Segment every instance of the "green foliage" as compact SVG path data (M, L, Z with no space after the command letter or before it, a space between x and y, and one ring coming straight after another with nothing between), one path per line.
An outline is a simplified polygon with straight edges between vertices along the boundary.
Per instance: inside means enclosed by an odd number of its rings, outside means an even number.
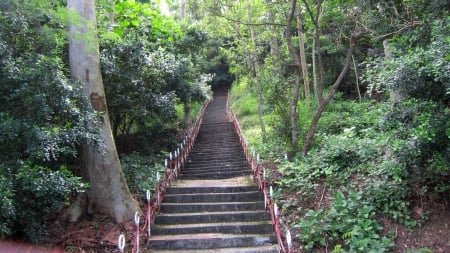
M0 32L0 52L2 56L0 62L0 103L3 105L0 110L0 139L2 143L0 150L0 158L5 159L11 159L24 158L39 161L60 161L76 155L76 145L89 142L96 143L99 137L98 130L95 126L98 121L98 116L94 114L86 99L81 95L81 85L71 82L67 75L67 71L59 54L64 40L60 41L63 32L55 28L51 29L55 24L49 19L54 12L47 10L52 6L42 6L34 1L15 10L16 1L5 1L0 5L2 13L0 20L3 28Z
M392 150L399 165L401 165L408 181L408 185L412 188L412 192L417 193L421 189L414 189L418 186L432 189L433 194L439 194L448 190L448 182L450 170L450 159L448 150L450 149L450 140L447 133L450 126L450 112L437 103L431 102L423 102L416 100L407 100L399 107L395 107L387 117L386 127L391 127L395 134L395 136L398 140L392 142Z
M162 180L164 171L163 167L160 163L163 157L151 155L144 155L137 153L132 153L134 154L124 155L121 159L122 168L128 184L130 191L134 194L145 200L147 190L151 190L152 195L156 189L157 177L157 172L159 172Z
M95 114L88 101L82 94L81 84L71 82L63 59L66 42L66 22L70 15L55 1L25 1L7 0L0 3L0 89L0 160L0 237L18 234L32 241L39 241L46 233L46 219L50 212L64 206L69 200L70 196L85 187L79 178L72 175L65 166L76 158L78 146L87 143L93 144L101 148L99 126L99 115Z
M366 67L367 70L364 76L364 80L369 87L370 92L387 90L399 92L404 96L424 100L431 100L439 102L448 102L449 98L447 93L449 88L450 78L450 61L447 59L450 54L449 38L450 34L450 18L438 19L432 24L431 43L425 47L416 47L403 49L404 45L400 39L390 45L398 49L394 58L376 58L367 62Z
M346 197L342 192L336 192L333 197L333 201L328 209L310 210L305 214L305 218L301 218L294 226L300 228L299 240L304 245L304 249L309 251L315 249L315 247L322 247L339 249L339 252L346 252L345 249L349 252L387 252L393 244L388 238L378 235L378 231L382 229L378 222L375 219L375 212L371 206L362 201L362 196L359 192L349 191Z
M408 248L407 253L433 253L433 250L432 250L428 248L411 248L413 249L409 249Z
M86 185L81 182L81 178L73 176L71 172L64 166L55 171L53 171L48 168L27 163L20 163L18 169L6 164L0 164L0 192L2 199L0 207L0 217L2 217L0 224L0 237L17 233L23 233L26 238L35 242L41 240L46 234L46 223L47 215L51 212L59 209L68 203L70 197L74 194L86 188Z
M14 204L14 192L13 183L8 176L2 173L0 176L0 216L1 220L0 225L0 238L1 238L12 233L12 229L16 216L16 210Z
M244 132L244 136L246 136L248 146L254 146L260 142L261 130L258 126L259 126L259 121L257 111L257 105L258 101L256 96L251 92L249 90L248 84L248 80L244 78L240 80L234 84L230 93L230 104L231 108L236 114L239 119L240 124L241 128Z
M156 46L152 48L155 49L159 46L169 47L172 42L179 39L182 33L180 27L169 17L162 16L159 10L149 4L140 3L132 0L128 0L124 1L115 1L114 6L114 11L110 6L110 2L104 3L105 12L97 12L101 15L98 18L99 22L107 24L99 27L109 30L101 33L106 38L120 38L109 33L114 33L122 37L132 36L139 40L139 37L144 38ZM117 25L112 25L107 13L114 13L114 21Z
M115 4L114 17L117 26L111 26L111 20L102 14L99 19L105 30L101 30L100 50L102 65L102 73L114 137L122 143L122 139L137 136L142 147L139 151L151 149L150 143L158 142L158 137L172 134L177 129L175 109L178 102L182 104L205 100L207 93L206 82L211 78L202 72L200 64L202 57L197 56L201 51L207 38L206 34L194 28L187 29L185 34L181 33L181 27L168 17L162 16L158 9L149 5L131 1L122 1Z
M359 220L364 224L360 217L372 217L376 214L382 214L409 228L417 226L426 218L426 214L421 217L413 218L411 211L413 201L437 198L447 198L450 192L448 186L450 162L448 154L449 146L448 131L450 119L448 110L438 103L432 102L422 102L414 99L405 101L400 106L394 107L381 103L376 104L365 102L359 104L351 102L340 101L329 107L323 116L316 140L316 146L307 157L298 156L293 162L284 161L278 167L283 176L278 183L283 191L294 192L300 196L299 204L304 205L318 200L321 194L317 190L318 183L332 191L343 190L348 193L347 201L339 194L335 195L331 206L315 211L308 211L301 207L296 207L287 201L279 201L303 220L294 224L301 227L300 240L304 242L306 248L338 246L339 251L363 252L370 249L370 240L354 237L351 232L356 221L343 230L339 230L347 221L332 215L336 212L351 221ZM341 206L350 204L358 206L357 210L363 213L348 213L352 206L346 206L346 210L336 211ZM379 226L368 223L374 234L378 233ZM362 234L370 238L379 240L383 237ZM388 243L383 238L383 251L387 250ZM350 242L348 238L354 238L356 242Z

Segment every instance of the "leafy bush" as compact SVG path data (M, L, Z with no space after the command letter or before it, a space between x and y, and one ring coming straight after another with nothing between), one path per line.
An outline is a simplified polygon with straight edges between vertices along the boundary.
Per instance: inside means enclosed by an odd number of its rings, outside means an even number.
M9 178L5 177L8 175L0 175L0 222L0 238L1 238L12 233L11 231L14 221L16 217L16 212L14 204L14 190L12 182Z
M418 195L420 191L426 188L431 189L430 195L434 196L441 193L449 194L448 181L450 177L450 139L448 133L450 126L450 112L439 103L415 100L415 99L403 101L402 106L396 107L387 115L385 126L391 129L395 133L396 140L391 141L390 148L397 162L403 171L404 177L412 193Z
M389 110L390 105L386 103L374 103L370 101L363 101L359 103L352 101L348 101L337 97L333 103L330 103L324 112L318 126L318 132L327 133L328 135L339 134L343 133L347 129L351 129L355 132L356 136L363 136L372 137L367 134L371 134L375 135L382 125L381 125L385 112Z
M52 211L57 210L68 204L69 198L74 194L86 188L85 184L81 182L81 178L73 176L71 172L64 166L57 171L53 171L48 168L27 163L22 163L16 172L4 164L0 165L0 192L1 196L0 215L2 218L0 224L0 237L17 233L21 233L28 239L35 242L41 240L46 235L47 217Z
M144 199L147 190L153 192L156 190L157 176L157 172L160 172L160 177L162 180L164 169L163 165L161 164L162 158L158 156L153 156L149 155L145 156L138 153L134 153L132 154L126 155L121 158L122 168L126 178L129 187L131 192L136 195Z
M62 10L58 12L52 10L54 3L46 3L32 0L25 3L14 0L5 0L0 5L0 23L2 27L0 31L0 102L1 106L0 111L0 157L3 161L8 160L12 161L30 159L33 163L56 162L56 167L66 163L66 159L75 158L77 151L77 145L89 142L96 143L99 138L99 130L95 127L99 121L99 117L93 111L88 101L82 94L82 86L78 83L71 82L61 54L65 44L64 28L61 21L65 14Z
M289 209L298 217L304 217L295 223L303 231L299 237L307 249L318 247L335 247L336 252L362 252L370 250L372 245L379 243L382 247L381 251L387 251L389 242L377 235L380 226L373 223L375 214L382 214L409 228L416 226L426 218L426 213L421 217L412 217L411 206L420 204L413 201L437 197L445 199L450 193L448 185L450 164L449 155L449 111L439 103L411 99L405 101L396 108L382 103L374 104L364 102L360 104L342 101L330 106L329 110L334 113L324 113L316 140L316 146L307 157L299 156L292 162L283 161L278 168L283 176L278 183L282 190L299 195L301 207L295 207L292 200L281 200L284 209ZM304 206L319 199L317 188L319 183L331 191L341 191L348 192L348 196L343 198L341 193L335 194L332 204L316 211L305 211ZM356 232L363 237L351 236L354 226L368 223L373 232ZM341 210L342 206L346 206L346 210Z
M352 191L349 191L346 197L341 191L334 194L332 203L330 207L326 209L310 210L306 213L305 218L301 218L295 226L300 228L299 238L301 243L304 243L304 249L310 251L316 247L339 248L341 253L346 251L350 252L387 252L392 245L390 239L380 236L378 233L382 228L375 219L375 212L371 206L363 201L361 193Z
M450 62L449 58L450 52L450 44L448 40L449 36L450 18L437 19L430 25L432 30L431 35L431 43L426 47L412 47L406 46L401 36L397 37L391 45L396 49L396 55L392 58L378 58L370 60L366 63L367 69L364 79L368 86L370 92L376 91L380 92L386 90L400 92L402 97L411 98L417 98L422 100L445 101L449 102L448 92L450 81Z

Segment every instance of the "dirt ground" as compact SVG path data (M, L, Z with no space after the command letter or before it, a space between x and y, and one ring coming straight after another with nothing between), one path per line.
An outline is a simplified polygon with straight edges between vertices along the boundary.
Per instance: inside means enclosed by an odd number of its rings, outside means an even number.
M408 249L427 249L431 251L424 251L422 252L445 253L450 252L450 212L449 208L439 204L435 204L427 209L429 216L428 220L423 223L421 227L410 230L404 227L386 220L382 221L382 224L385 230L395 231L397 238L395 241L395 245L392 252L407 252Z

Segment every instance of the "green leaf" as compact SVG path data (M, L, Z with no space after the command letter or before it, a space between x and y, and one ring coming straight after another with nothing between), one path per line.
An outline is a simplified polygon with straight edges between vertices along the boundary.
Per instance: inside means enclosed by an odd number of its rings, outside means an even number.
M100 37L101 35L101 39L108 40L110 40L115 41L120 40L121 36L119 35L123 34L123 31L121 29L117 29L113 32L111 31L101 34ZM121 34L118 33L118 30L122 31L121 32Z
M450 61L450 54L448 55L443 59L446 61Z
M129 27L131 23L129 22L131 21L125 20L123 22L122 20L119 24L120 27Z
M131 21L131 24L136 27L139 26L140 23L139 20L135 19Z

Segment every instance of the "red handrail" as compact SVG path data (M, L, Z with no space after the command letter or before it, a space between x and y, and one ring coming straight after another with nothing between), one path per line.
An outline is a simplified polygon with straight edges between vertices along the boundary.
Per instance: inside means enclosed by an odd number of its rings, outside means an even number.
M139 249L139 239L137 238L141 232L144 233L147 229L147 235L149 239L151 235L151 224L154 220L156 215L155 214L160 211L160 206L167 188L176 180L179 173L180 173L180 169L191 149L196 138L202 122L206 107L207 107L210 101L206 100L199 112L195 123L187 132L185 137L176 150L170 153L169 157L164 162L164 171L162 180L157 182L155 194L152 199L150 195L150 191L146 191L147 201L143 226L138 227L139 231L136 232L132 241L133 247L131 253L138 253Z
M284 246L282 238L282 232L280 226L280 222L279 218L275 213L275 204L267 193L267 189L268 183L266 178L261 179L262 167L255 158L253 154L249 154L248 148L244 138L238 121L235 114L229 108L227 109L228 117L233 121L236 132L238 134L240 142L246 156L247 162L249 166L252 170L254 179L257 184L264 195L265 202L266 208L268 207L271 217L274 230L276 234L279 247L281 252L286 253L291 253L292 251Z

